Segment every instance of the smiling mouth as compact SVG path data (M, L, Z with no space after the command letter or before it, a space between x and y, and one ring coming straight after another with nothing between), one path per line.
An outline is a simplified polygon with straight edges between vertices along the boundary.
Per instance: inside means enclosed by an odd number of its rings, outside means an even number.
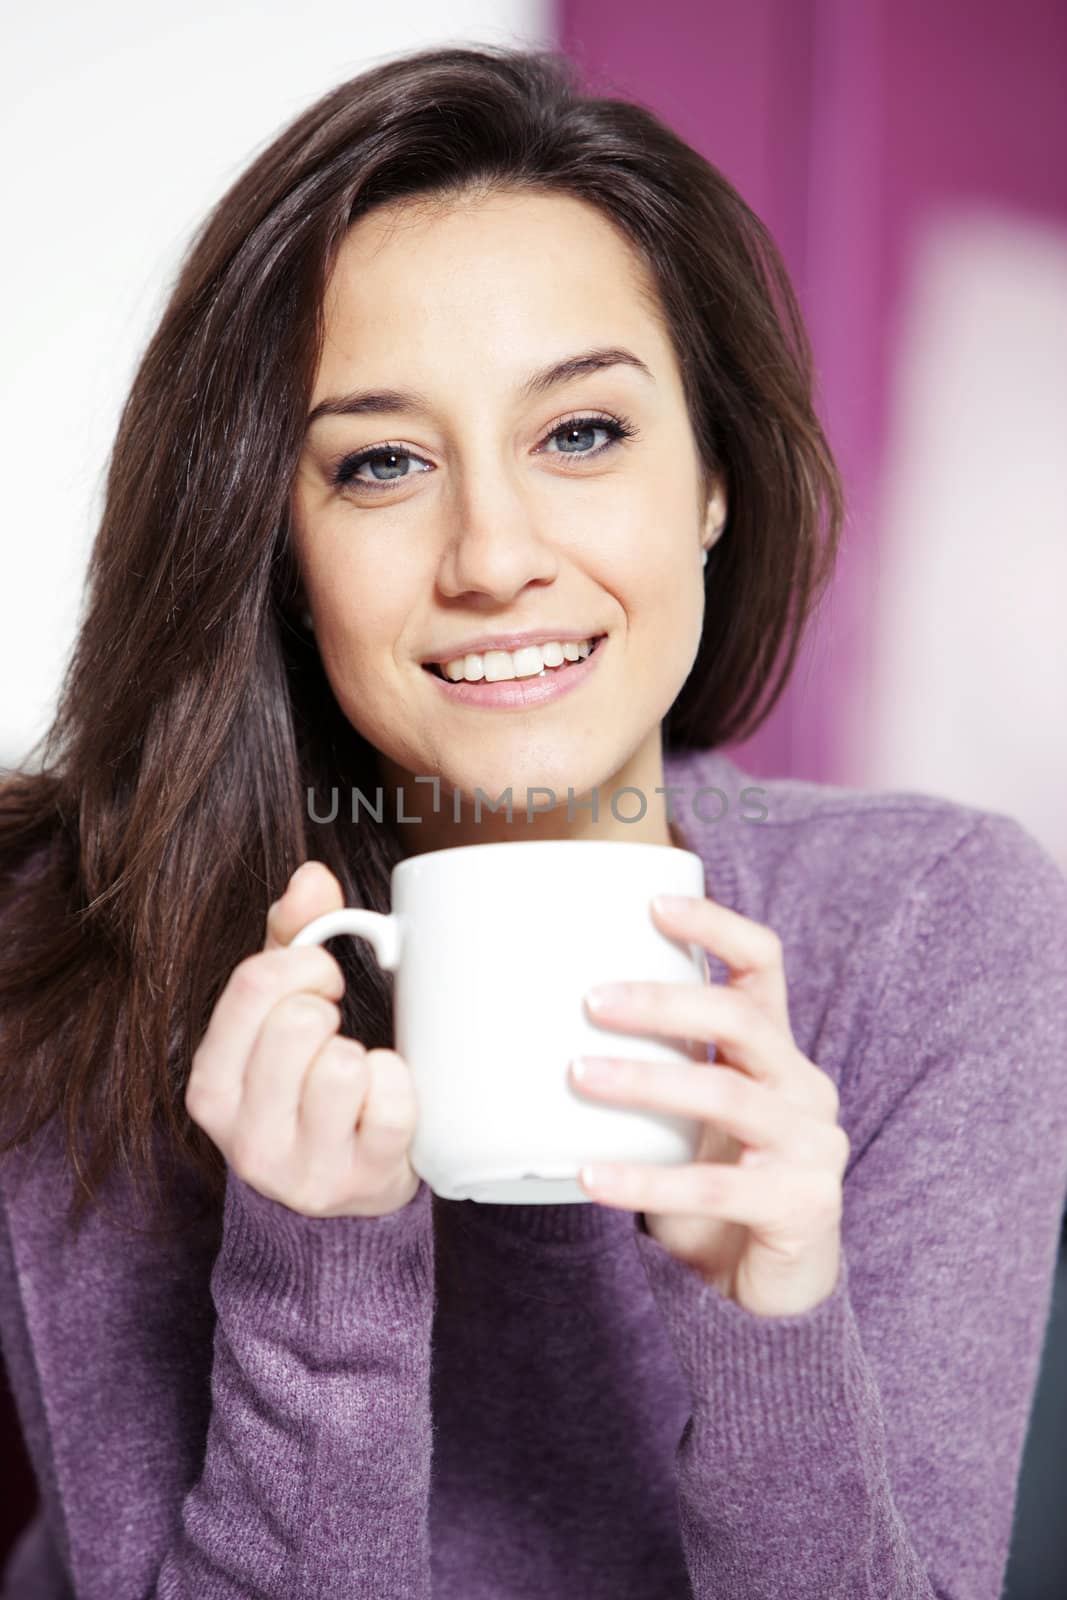
M477 679L462 678L454 680L448 678L438 663L422 663L423 669L437 676L446 682L459 684L465 682L472 683L537 681L549 675L564 672L568 667L580 665L583 660L588 660L595 653L607 634L593 637L588 657L579 657L576 661L565 660L558 666L543 666L539 672L516 675L510 678L487 680L484 675Z

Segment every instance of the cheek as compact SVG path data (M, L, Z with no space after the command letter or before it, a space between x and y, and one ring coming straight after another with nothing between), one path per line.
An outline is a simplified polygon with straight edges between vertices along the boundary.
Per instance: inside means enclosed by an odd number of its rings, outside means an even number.
M333 566L329 572L318 574L320 589L319 609L334 653L343 659L358 660L363 668L371 673L388 671L391 663L414 648L409 642L410 620L416 608L413 592L399 581L396 572L383 571L380 564L360 563L350 560Z
M625 575L628 586L663 599L676 592L692 568L688 559L698 543L700 528L693 514L693 499L687 487L676 481L673 485L653 478L643 481L637 493L629 488L625 501L619 502L605 527L602 523L596 536L597 548L610 570L613 565L621 578Z
M683 633L694 618L698 619L703 607L702 568L696 553L697 535L687 529L684 535L662 522L644 535L640 549L627 557L625 588L626 604L635 626L640 622L656 632L666 626L675 626Z
M687 542L670 543L664 539L659 560L645 561L635 582L629 584L623 601L629 614L629 627L633 644L640 648L643 659L658 683L668 680L680 686L690 671L699 649L705 609L702 569ZM695 548L695 531L691 537Z

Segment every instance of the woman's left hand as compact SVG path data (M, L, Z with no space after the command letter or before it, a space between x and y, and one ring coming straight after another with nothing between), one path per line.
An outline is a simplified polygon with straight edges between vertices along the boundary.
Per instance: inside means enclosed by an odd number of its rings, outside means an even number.
M781 942L773 930L707 898L682 899L675 910L651 902L656 922L668 937L700 946L725 963L730 977L724 984L627 983L591 989L585 998L596 1023L628 1032L680 1037L689 1043L694 1065L604 1057L578 1059L605 1063L601 1075L571 1073L575 1088L600 1100L698 1119L704 1127L694 1163L583 1168L582 1185L594 1201L643 1213L644 1230L742 1308L765 1318L805 1312L830 1296L840 1271L842 1182L851 1144L837 1120L840 1101L833 1081L798 1050L790 1027ZM592 996L610 987L615 997L602 1008L593 1008ZM706 1043L715 1043L717 1060L707 1062Z

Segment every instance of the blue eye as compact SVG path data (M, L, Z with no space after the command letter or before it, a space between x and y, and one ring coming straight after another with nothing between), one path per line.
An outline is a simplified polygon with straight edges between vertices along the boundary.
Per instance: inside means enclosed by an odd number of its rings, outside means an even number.
M598 456L606 451L621 438L633 436L633 430L624 423L612 418L590 417L581 417L567 421L556 428L546 437L557 440L560 436L590 434L599 431L607 433L609 437L608 442L592 450L580 451L560 450L549 454L577 455L583 457Z
M413 474L398 469L405 462L420 461L426 469L430 465L398 443L391 442L346 457L337 465L332 480L336 486L351 492L356 486L373 494L388 492L391 484L404 481ZM546 453L577 460L599 457L611 450L622 440L636 437L636 431L627 418L589 415L570 417L552 429L545 439L550 440L591 434L599 431L608 434L607 442L593 449L583 450L563 449ZM387 475L373 480L356 476L364 465L383 466Z
M346 458L339 466L334 476L335 485L346 487L357 481L361 487L368 487L374 490L388 486L390 482L401 481L411 474L397 472L395 463L419 459L399 446L386 445ZM361 467L368 464L377 465L384 464L391 475L373 481L366 479L357 479L356 474Z

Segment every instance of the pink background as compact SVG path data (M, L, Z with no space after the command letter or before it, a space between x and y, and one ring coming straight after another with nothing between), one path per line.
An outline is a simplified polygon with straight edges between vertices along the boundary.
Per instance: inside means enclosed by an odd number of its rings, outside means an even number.
M603 94L635 97L651 107L724 172L773 232L794 282L814 346L821 391L819 409L845 480L850 511L835 584L785 697L765 729L733 753L761 773L787 772L821 781L955 790L958 799L1015 811L1067 859L1067 839L1048 819L1067 812L1067 787L1050 806L1046 786L1061 783L1063 732L1067 717L1049 727L1050 712L1067 710L1067 677L1032 705L1024 677L1002 710L1011 725L1014 777L994 769L996 726L984 725L979 752L969 748L954 716L937 743L937 761L907 755L922 746L922 720L945 673L944 704L957 705L993 626L1015 628L1023 655L1034 630L1026 593L1018 616L991 619L960 567L958 597L969 618L949 661L932 661L911 687L899 671L889 678L899 724L888 756L873 679L879 650L906 640L911 618L881 594L879 583L907 561L908 582L923 585L922 557L897 552L886 500L894 384L905 359L901 334L922 284L919 247L929 226L992 217L1014 237L1036 226L1067 242L1067 7L1055 0L761 0L662 0L655 5L559 0L559 41ZM922 466L893 455L893 481L908 470L912 508L924 505ZM991 466L990 442L975 442L974 458L962 457L963 489ZM1067 549L1062 507L1045 493L1037 520L1059 529L1051 548ZM976 243L951 258L968 274L982 270L982 230ZM1067 570L1050 571L1037 562L1035 588L1057 576L1067 593ZM990 549L1002 551L1003 516L989 533ZM1029 719L1018 760L1019 718ZM936 525L925 534L925 550L940 537Z

